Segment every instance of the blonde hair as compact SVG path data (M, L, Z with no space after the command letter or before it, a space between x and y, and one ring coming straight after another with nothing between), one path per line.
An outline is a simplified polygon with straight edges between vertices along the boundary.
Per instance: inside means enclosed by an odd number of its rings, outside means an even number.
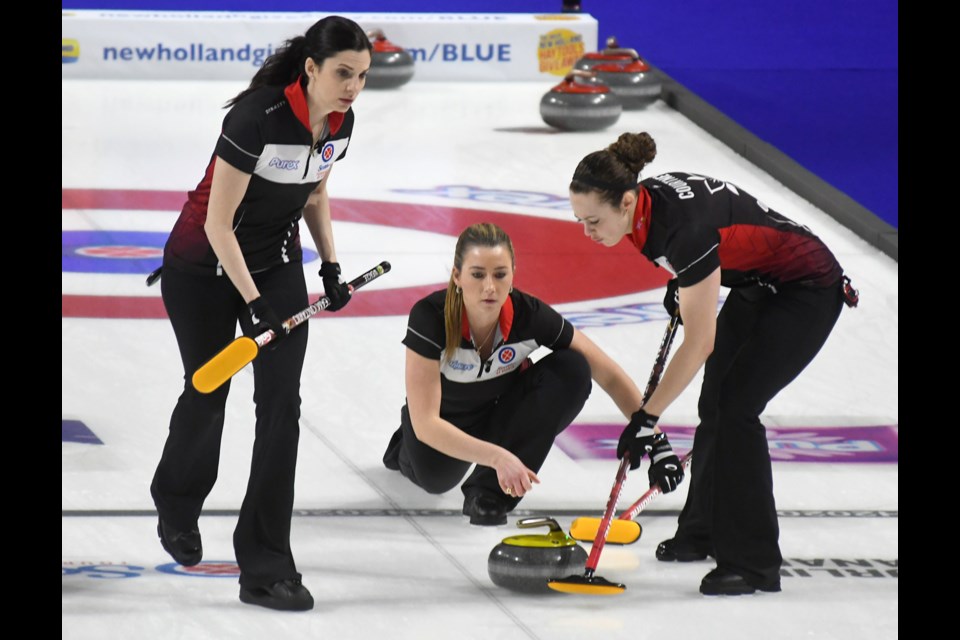
M466 228L460 235L457 242L454 258L454 267L458 272L462 272L463 261L468 250L472 247L494 247L505 246L509 252L512 265L515 265L515 255L511 239L500 227L492 223L477 223ZM446 294L444 310L446 337L444 359L448 361L453 355L460 344L462 328L463 298L462 293L457 286L452 271Z

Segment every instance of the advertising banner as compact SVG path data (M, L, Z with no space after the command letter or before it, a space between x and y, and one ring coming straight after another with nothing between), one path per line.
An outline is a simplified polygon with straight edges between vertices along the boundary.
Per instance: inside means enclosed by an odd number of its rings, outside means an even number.
M329 13L153 12L142 11L62 11L62 79L102 79L249 80L265 59L288 39L305 32L314 23ZM468 81L479 80L537 80L562 78L583 54L597 50L597 20L586 14L409 14L343 13L367 30L380 29L391 43L410 51L415 63L414 80Z

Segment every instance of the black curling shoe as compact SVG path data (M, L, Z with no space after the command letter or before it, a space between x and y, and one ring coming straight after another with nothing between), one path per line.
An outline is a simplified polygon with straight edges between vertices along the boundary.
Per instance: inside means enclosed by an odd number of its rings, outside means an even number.
M746 595L753 594L758 590L766 592L779 592L781 589L779 581L765 584L752 584L744 577L730 570L718 567L707 574L703 579L700 586L700 592L705 595Z
M200 534L196 528L186 531L178 531L167 525L160 517L157 530L162 546L173 558L177 562L183 566L195 566L202 560L202 546Z
M660 543L655 551L657 560L667 562L675 561L680 562L689 562L703 560L709 555L713 555L701 547L693 543L671 538Z
M294 611L305 611L314 608L314 600L308 589L302 585L300 579L285 579L265 587L249 588L241 586L239 596L240 600L245 603L261 606L277 610Z
M487 496L474 494L466 497L463 508L463 514L469 516L471 524L485 526L493 526L506 524L507 520L507 506L494 498Z

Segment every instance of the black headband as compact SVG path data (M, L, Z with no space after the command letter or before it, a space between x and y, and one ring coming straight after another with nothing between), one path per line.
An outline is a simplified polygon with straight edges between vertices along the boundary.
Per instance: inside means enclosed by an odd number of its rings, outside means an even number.
M626 186L598 180L590 176L575 173L573 177L573 181L580 182L594 188L606 191L612 191L620 193L630 190L637 190L636 183Z

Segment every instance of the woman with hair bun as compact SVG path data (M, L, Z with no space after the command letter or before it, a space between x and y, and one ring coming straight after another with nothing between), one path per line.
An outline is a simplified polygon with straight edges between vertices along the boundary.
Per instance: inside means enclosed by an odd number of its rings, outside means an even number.
M401 426L396 430L382 459L386 467L400 472L429 493L443 493L458 485L474 462L476 467L462 485L464 513L474 525L505 525L508 514L539 481L537 474L556 438L580 412L591 391L591 377L609 395L626 417L639 409L643 396L628 375L588 338L544 302L513 287L515 257L511 238L495 224L480 223L469 226L459 236L448 286L419 300L410 311L406 337L406 403L401 410ZM533 363L528 356L542 346L552 352Z
M363 88L371 60L372 44L357 23L335 15L316 22L302 35L289 40L262 64L248 87L227 103L230 108L203 178L190 194L165 246L162 270L162 298L177 340L185 372L183 389L171 418L167 440L150 489L159 515L158 533L163 548L182 566L198 565L203 553L198 523L204 501L216 482L229 381L207 396L194 389L191 374L234 338L237 325L251 338L272 329L278 337L253 362L256 432L248 484L233 537L242 602L282 610L310 610L315 603L297 571L289 541L299 435L300 377L307 346L307 324L288 335L282 322L309 305L299 231L302 218L320 254L322 284L335 312L349 302L352 293L341 277L335 248L327 186L333 164L345 156L355 120L351 106Z
M626 237L649 260L673 274L664 302L669 312L680 311L685 334L654 393L623 430L618 446L618 457L629 451L632 465L637 465L644 452L658 452L652 432L661 416L704 366L690 486L674 537L659 544L655 556L662 561L694 561L714 557L718 566L702 579L700 592L709 595L780 591L781 556L769 450L760 416L768 402L800 374L822 348L845 305L857 306L857 293L830 250L807 228L779 214L736 185L705 175L674 171L639 180L640 173L656 158L656 141L647 133L626 133L607 148L586 155L577 166L569 187L571 206L587 237L610 248ZM721 286L730 288L728 296L717 314Z

